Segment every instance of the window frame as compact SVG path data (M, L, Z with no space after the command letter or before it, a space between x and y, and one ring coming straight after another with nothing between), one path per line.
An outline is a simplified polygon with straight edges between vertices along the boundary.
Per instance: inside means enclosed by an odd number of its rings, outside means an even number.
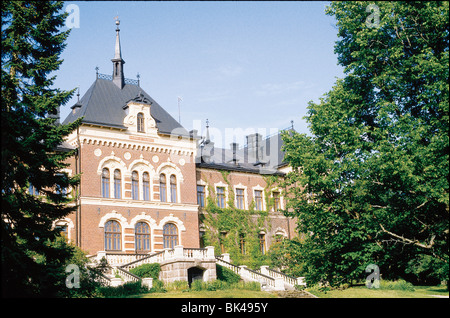
M116 220L109 220L105 223L104 230L104 243L105 251L121 251L122 249L122 228L120 223Z
M178 245L179 240L178 229L177 225L169 222L169 223L164 224L163 229L163 248L169 248L173 249L174 247Z

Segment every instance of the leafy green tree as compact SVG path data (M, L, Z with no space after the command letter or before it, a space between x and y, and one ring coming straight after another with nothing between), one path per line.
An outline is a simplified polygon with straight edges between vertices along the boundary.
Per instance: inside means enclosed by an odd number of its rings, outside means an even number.
M57 120L58 108L69 100L74 91L63 91L52 87L55 77L51 73L57 70L62 62L59 57L65 46L69 31L59 31L63 26L66 15L61 12L63 2L17 1L2 1L1 6L1 56L2 60L1 77L2 96L1 101L2 118L1 184L1 229L2 293L4 297L59 296L64 284L66 274L64 270L65 261L72 256L73 252L66 244L55 244L54 240L59 231L53 228L54 221L62 218L74 210L74 206L68 205L71 200L67 195L65 189L75 188L79 178L69 176L61 170L67 167L66 159L73 155L75 151L59 151L64 139L78 124L60 125Z
M293 168L286 181L290 214L299 218L299 231L307 233L302 254L307 265L307 279L311 284L325 280L335 285L368 276L363 270L370 263L377 264L384 278L404 276L413 259L426 254L431 274L448 281L449 251L449 187L448 183L449 121L449 2L363 2L332 2L326 12L336 18L339 38L335 46L339 64L343 66L346 75L317 103L309 102L307 117L312 136L295 133L284 133L286 159Z

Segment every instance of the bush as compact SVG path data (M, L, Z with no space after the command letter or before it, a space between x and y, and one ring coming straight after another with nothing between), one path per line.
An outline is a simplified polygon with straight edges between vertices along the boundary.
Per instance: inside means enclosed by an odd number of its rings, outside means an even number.
M109 286L107 287L101 287L97 290L102 296L110 298L113 297L121 297L139 294L144 293L148 293L149 289L146 287L141 285L141 282L128 282L120 286L114 287Z
M240 276L235 273L231 270L225 267L216 264L216 271L217 279L231 284L236 283L237 283L241 280Z
M165 289L168 291L184 290L188 290L189 288L188 282L186 281L175 281L165 285Z
M149 292L154 293L163 293L167 292L167 289L165 287L163 282L158 279L154 279L153 282L152 287L149 291Z
M415 290L414 286L410 283L404 280L400 279L401 280L393 281L389 281L381 280L380 283L380 289L389 290L394 290L411 291L415 291Z
M144 264L130 270L129 272L141 278L146 278L150 277L156 280L159 278L160 268L160 264L158 263L154 263L150 264Z

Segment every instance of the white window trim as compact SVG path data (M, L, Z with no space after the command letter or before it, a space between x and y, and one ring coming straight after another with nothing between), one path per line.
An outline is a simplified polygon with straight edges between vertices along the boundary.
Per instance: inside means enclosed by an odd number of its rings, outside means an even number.
M221 181L217 183L214 183L214 190L216 198L216 205L217 203L217 187L222 187L224 188L225 196L224 208L228 208L228 202L229 198L228 193L228 184L226 184Z
M282 195L282 190L278 187L274 187L276 188L272 188L270 194L272 199L274 197L273 194L274 192L278 192L279 194L280 205L280 209L284 209L284 197ZM273 211L271 212L275 212L275 210L273 206L272 206L271 210Z
M242 185L242 183L238 183L240 184L234 186L235 200L235 205L237 208L237 191L235 190L239 189L244 190L244 205L243 209L246 210L248 210L248 199L247 190L247 186Z
M197 185L204 186L205 188L204 187L205 191L204 194L205 206L206 208L207 203L207 199L209 196L209 191L208 184L204 181L200 179L200 180L197 181ZM196 187L196 198L198 194Z
M253 187L252 186L253 202L255 202L255 210L256 208L256 204L255 193L256 189L257 191L261 191L262 195L262 207L261 211L265 211L266 209L265 195L264 188L258 184L257 186Z

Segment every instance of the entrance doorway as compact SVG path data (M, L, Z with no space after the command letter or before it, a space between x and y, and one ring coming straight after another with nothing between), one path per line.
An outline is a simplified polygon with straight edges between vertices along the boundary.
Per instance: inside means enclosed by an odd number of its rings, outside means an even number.
M187 270L188 274L188 283L190 288L192 283L192 282L196 280L203 280L203 276L204 270L198 267L192 267Z

